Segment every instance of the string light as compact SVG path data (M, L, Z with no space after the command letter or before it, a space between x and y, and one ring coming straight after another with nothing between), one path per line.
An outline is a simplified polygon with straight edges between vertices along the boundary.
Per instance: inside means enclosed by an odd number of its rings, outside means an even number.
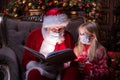
M67 11L68 9L68 11L72 10L77 11L83 11L86 15L84 16L88 19L87 20L95 21L99 21L98 20L101 15L100 8L100 0L16 0L16 2L13 1L15 0L11 0L8 5L8 7L3 11L7 14L11 14L12 16L18 17L24 15L26 15L21 13L22 12L26 12L30 9L32 8L33 9L41 9L43 12L46 8L57 7L61 7L65 9ZM17 13L17 16L16 15Z

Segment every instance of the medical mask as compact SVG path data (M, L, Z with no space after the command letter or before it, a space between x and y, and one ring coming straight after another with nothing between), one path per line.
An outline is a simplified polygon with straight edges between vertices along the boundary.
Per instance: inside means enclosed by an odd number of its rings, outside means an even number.
M50 31L49 34L51 36L55 37L59 37L60 35L60 33L58 33Z
M83 34L85 35L80 35L79 38L81 43L86 44L90 44L90 36L87 34Z
M50 31L49 34L50 36L55 37L59 37L59 38L63 37L64 33L63 31L58 33L56 32L54 32Z

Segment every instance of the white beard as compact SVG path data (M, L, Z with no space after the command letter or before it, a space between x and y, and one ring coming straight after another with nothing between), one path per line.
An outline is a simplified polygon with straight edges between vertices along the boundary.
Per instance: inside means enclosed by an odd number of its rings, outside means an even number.
M52 33L52 32L48 34L47 33L44 40L43 41L39 52L42 53L46 58L49 53L54 51L56 43L61 40L61 35L60 37L59 33ZM62 36L63 38L63 35Z
M49 53L54 51L55 47L55 45L51 44L48 42L44 40L42 43L40 50L40 54L41 52L46 58Z

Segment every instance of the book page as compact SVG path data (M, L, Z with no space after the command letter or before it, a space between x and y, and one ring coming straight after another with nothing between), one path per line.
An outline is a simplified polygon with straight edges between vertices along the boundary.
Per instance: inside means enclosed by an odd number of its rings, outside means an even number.
M49 53L49 54L45 59L45 56L37 51L25 46L24 45L24 49L28 50L30 52L40 59L41 61L42 59L42 62L52 63L55 64L59 64L67 62L75 59L76 57L76 56L73 51L73 50L68 48L68 49L61 50Z
M73 51L73 50L68 48L68 49L61 50L54 52L51 53L47 56L46 61L51 63L58 64L67 62L75 59L76 57L76 56Z
M24 46L24 49L28 50L30 52L40 59L44 61L45 61L45 56L39 52L28 47Z

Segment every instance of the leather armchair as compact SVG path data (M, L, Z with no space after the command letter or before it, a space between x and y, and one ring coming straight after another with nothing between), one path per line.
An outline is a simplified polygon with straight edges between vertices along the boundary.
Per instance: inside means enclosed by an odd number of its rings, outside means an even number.
M19 19L15 19L4 14L0 14L0 47L1 45L0 52L0 74L1 74L0 76L2 76L0 80L24 80L24 70L22 68L21 61L22 63L23 48L20 47L20 46L25 44L26 39L28 35L32 30L37 28L42 27L42 22L38 22L22 21ZM84 22L84 19L83 18L79 18L76 20L71 20L66 29L68 31L71 33L76 43L78 35L77 33L77 29L80 24Z

